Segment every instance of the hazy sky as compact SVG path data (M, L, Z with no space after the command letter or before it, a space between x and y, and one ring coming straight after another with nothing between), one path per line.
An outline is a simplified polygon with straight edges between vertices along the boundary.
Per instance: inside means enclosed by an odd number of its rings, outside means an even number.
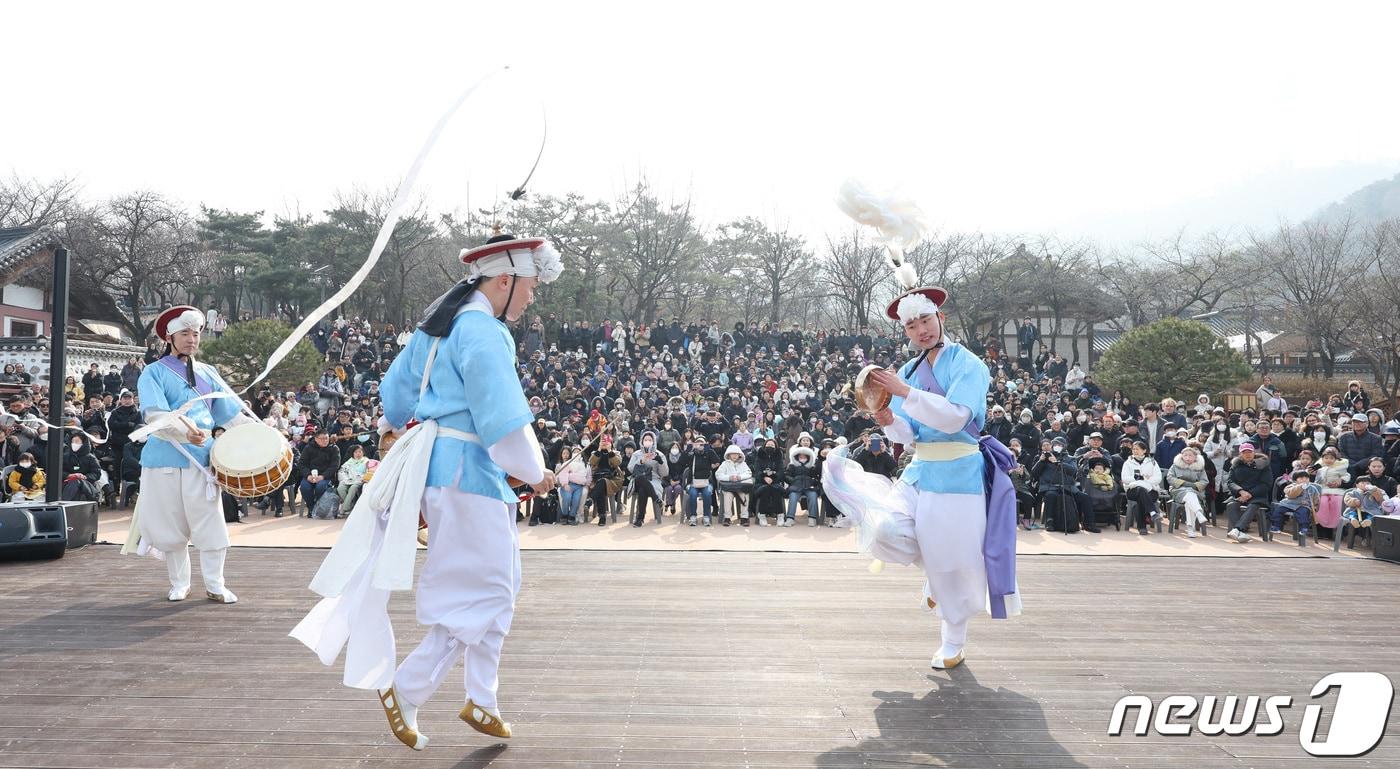
M0 127L0 170L41 177L74 174L94 198L145 187L164 191L189 204L274 212L322 210L338 189L390 187L402 175L435 120L461 91L493 68L513 67L476 95L450 127L422 180L439 209L486 205L522 180L539 142L541 104L549 116L549 142L533 187L537 193L617 194L643 174L665 195L693 195L709 224L751 213L814 236L849 226L830 201L848 176L915 196L938 228L1057 234L1117 243L1176 231L1268 226L1282 217L1297 219L1371 181L1400 172L1400 117L1394 43L1400 9L1395 3L876 3L517 3L7 3Z

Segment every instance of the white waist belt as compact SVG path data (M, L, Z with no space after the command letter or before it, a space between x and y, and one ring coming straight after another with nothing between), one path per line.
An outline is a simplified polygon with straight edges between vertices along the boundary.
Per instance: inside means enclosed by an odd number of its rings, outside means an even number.
M919 442L914 444L915 457L922 461L948 461L979 453L981 448L976 444L951 441L944 442Z
M479 435L445 427L438 425L438 438L447 437L472 443L481 444L482 442Z

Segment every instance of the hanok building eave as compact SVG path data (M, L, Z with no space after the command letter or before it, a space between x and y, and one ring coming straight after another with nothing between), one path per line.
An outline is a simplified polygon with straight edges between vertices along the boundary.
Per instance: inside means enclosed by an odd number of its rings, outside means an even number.
M0 336L26 336L22 330L17 333L16 324L34 325L32 336L46 336L51 332L52 308L51 289L47 281L39 281L39 285L24 285L19 279L51 262L54 249L62 245L51 227L41 225L21 227L0 228L0 297Z
M0 364L13 363L24 367L36 384L48 384L52 312L52 288L49 280L42 280L38 286L23 286L17 282L27 274L41 271L51 264L54 250L64 245L51 228L46 226L0 228L0 287L16 286L41 292L41 309L10 304L0 297ZM83 320L73 320L77 333L69 335L65 348L69 373L79 376L94 362L105 372L112 363L121 366L132 357L139 358L144 354L144 348L126 344L120 339L113 340L109 335L94 333ZM35 324L35 335L11 335L14 320Z

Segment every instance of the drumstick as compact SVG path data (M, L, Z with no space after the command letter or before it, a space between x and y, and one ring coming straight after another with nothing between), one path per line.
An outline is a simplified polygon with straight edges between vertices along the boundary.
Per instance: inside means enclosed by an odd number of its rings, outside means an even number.
M207 439L210 435L197 425L194 421L184 414L177 414L178 421L181 422L187 433L194 432L198 432L203 435Z

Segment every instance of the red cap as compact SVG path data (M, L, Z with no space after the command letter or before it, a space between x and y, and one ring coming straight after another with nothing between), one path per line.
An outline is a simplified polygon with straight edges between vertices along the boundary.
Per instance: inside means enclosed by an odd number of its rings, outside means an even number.
M542 246L545 242L545 238L518 238L512 235L503 234L494 236L484 244L475 248L462 251L460 255L461 261L466 265L491 255L514 249L524 249L533 250Z
M925 296L941 309L947 298L947 291L941 287L933 286L912 289L901 294L888 304L885 315L893 321L900 321L897 311L899 302L908 295L921 294Z
M171 307L159 315L154 325L154 330L157 337L162 340L168 340L168 327L169 323L188 311L198 311L196 307L185 305Z

